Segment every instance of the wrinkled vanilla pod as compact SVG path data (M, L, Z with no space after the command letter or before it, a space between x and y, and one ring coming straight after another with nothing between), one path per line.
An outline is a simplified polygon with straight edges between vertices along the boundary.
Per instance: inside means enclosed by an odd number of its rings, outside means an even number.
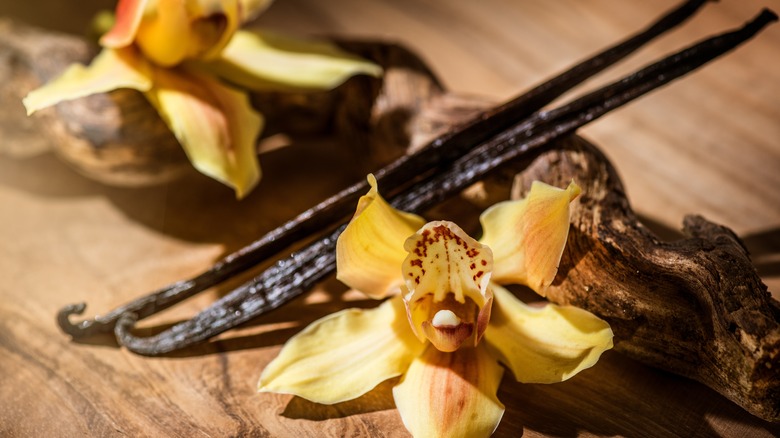
M658 36L682 23L709 0L689 0L665 15L641 32L597 54L502 105L487 111L457 129L441 136L414 154L402 157L375 173L380 184L385 187L398 189L416 176L447 165L478 145L524 119L572 88L624 58ZM325 228L344 218L351 212L359 197L368 190L367 182L363 181L344 190L306 211L247 246L227 256L202 273L190 279L177 282L144 296L93 319L74 323L70 322L70 315L84 313L86 303L73 304L63 307L58 314L58 323L62 330L75 338L79 338L113 330L117 320L124 314L131 313L142 319L165 309L253 267L299 240Z
M710 38L652 64L620 80L555 109L537 113L483 143L448 166L405 191L391 198L391 203L397 208L407 211L420 212L457 193L495 169L514 160L526 158L551 146L554 141L571 134L580 127L617 108L699 67L749 39L770 22L777 20L777 15L765 9L756 18L739 29ZM142 338L130 334L138 315L128 313L121 316L115 327L115 333L119 342L130 350L143 355L159 355L199 343L278 307L303 293L335 270L335 250L336 240L347 224L343 224L319 240L281 260L251 281L239 287L194 317L152 337Z

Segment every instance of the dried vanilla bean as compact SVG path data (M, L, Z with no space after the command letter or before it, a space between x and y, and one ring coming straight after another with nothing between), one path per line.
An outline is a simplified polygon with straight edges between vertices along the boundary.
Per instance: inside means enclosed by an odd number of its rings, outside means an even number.
M399 188L415 176L450 163L481 143L529 116L578 84L619 61L658 36L682 23L709 0L689 0L659 19L643 31L576 65L505 104L485 112L459 128L441 136L414 154L402 157L375 173L378 180L385 187ZM349 214L359 196L367 191L368 185L363 181L344 190L306 211L247 246L227 256L202 273L190 279L177 282L130 302L94 319L73 323L69 319L72 314L82 315L86 307L85 303L67 305L59 311L57 321L62 330L76 338L112 330L120 316L126 313L134 313L139 318L145 318L180 302L256 265L299 240L330 225Z
M555 141L572 133L580 127L654 89L682 76L730 50L749 39L770 22L777 20L777 15L765 9L753 20L738 30L713 37L663 59L620 80L553 110L540 113L489 140L456 161L450 166L392 199L391 203L398 208L408 211L420 212L453 195L500 166L541 151ZM143 355L159 355L186 347L206 340L240 324L276 308L301 294L335 271L335 250L336 240L346 225L342 225L321 239L281 260L251 281L239 287L194 317L152 337L142 338L130 334L138 316L129 313L122 316L115 327L117 339L130 350Z

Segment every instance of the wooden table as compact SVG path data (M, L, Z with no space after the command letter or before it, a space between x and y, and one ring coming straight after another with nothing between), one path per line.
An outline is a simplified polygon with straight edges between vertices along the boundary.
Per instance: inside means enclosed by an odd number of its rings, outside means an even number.
M264 180L251 196L238 203L229 190L193 171L173 183L141 189L107 187L80 176L47 151L4 144L0 134L0 366L0 436L406 436L387 384L358 400L326 408L286 396L254 393L258 375L288 338L314 319L351 304L368 305L332 278L301 299L201 347L159 358L140 357L120 348L110 336L76 343L59 331L53 318L61 305L87 300L89 314L104 311L160 286L198 273L222 255L238 248L360 176L343 169L347 154L298 144L263 156ZM752 42L699 71L583 129L580 134L600 145L621 172L632 204L649 226L664 236L674 236L685 214L696 213L732 228L745 241L764 280L779 298L780 284L780 25L772 26ZM670 0L651 2L610 0L508 1L337 0L329 2L281 0L258 20L261 25L298 34L327 34L396 40L419 52L450 90L502 101L589 54L641 28L677 2ZM646 366L609 351L597 366L564 383L553 385L522 385L505 378L498 396L508 407L496 436L597 435L648 436L778 436L780 426L763 422L702 385ZM627 71L704 36L741 24L766 5L780 12L779 0L724 0L708 6L686 26L662 38L590 86ZM27 0L0 4L0 13L65 31L78 32L99 6L111 8L113 1ZM151 333L190 316L239 283L234 280L141 324ZM22 110L20 102L2 102Z

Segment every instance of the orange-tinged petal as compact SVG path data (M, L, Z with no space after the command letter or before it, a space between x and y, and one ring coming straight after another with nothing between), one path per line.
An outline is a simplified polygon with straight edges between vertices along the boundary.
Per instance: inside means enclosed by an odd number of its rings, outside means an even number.
M504 202L494 205L483 213L480 219L484 232L481 242L492 249L494 257L493 281L500 284L518 283L527 285L538 293L544 296L546 288L551 284L556 274L562 253L568 236L570 203L580 194L580 188L573 182L565 189L559 189L535 180L527 197L521 200Z
M504 370L489 353L481 345L475 348L461 349L451 353L443 353L434 348L427 348L421 357L412 362L402 381L393 390L394 399L405 426L415 438L428 437L486 437L492 434L502 418L504 407L497 398L496 394Z
M352 76L359 74L378 76L383 72L380 66L352 55L327 42L300 40L267 32L237 31L229 43L217 58L203 67L224 78L245 88L259 91L301 89L330 89L336 87Z
M112 48L124 47L130 45L134 40L149 0L119 0L116 9L115 22L112 28L100 38L100 44L105 47Z
M193 165L201 172L233 188L238 198L245 196L260 180L260 172L256 149L256 141L262 126L262 118L252 108L246 95L211 78L191 72L175 69L155 68L154 73L154 88L146 94L183 147Z
M494 302L490 324L485 334L485 341L505 365L510 368L518 381L526 383L554 383L563 381L594 365L604 351L613 347L613 334L608 324L594 315L582 309L571 306L558 306L550 303L542 307L532 307L523 303L502 287L494 286Z
M409 329L400 296L395 296L372 310L348 309L328 316L313 323L286 343L279 355L264 369L259 382L259 391L293 394L318 403L331 404L353 399L366 393L382 382L405 372L412 360L422 352L425 346L416 339Z
M141 91L148 91L152 85L149 69L145 62L133 48L116 49L105 49L99 53L88 67L78 64L74 64L68 67L63 74L39 88L30 92L23 100L28 115L38 110L55 104L62 101L83 97L93 94L106 92L119 88L132 88Z
M339 238L337 244L337 278L349 286L360 291L373 298L379 299L397 291L403 281L401 277L401 265L407 254L403 246L405 240L424 224L424 220L418 216L400 211L395 209L382 198L378 191L376 179L372 174L367 177L372 189L359 200L355 215Z

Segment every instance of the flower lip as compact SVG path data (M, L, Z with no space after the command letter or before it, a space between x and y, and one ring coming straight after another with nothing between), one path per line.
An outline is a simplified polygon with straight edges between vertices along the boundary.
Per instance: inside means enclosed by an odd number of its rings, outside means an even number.
M476 324L463 322L453 326L442 326L438 327L428 321L422 322L422 330L426 337L437 350L444 352L452 352L457 350L462 347L469 346L473 347L477 345L477 342L474 328Z
M463 346L475 347L484 334L489 318L492 301L492 292L488 286L492 268L492 254L489 248L482 245L471 237L455 224L447 221L435 221L425 225L403 244L409 255L404 261L402 271L408 291L404 294L409 320L414 332L421 341L429 340L441 352L452 352Z

